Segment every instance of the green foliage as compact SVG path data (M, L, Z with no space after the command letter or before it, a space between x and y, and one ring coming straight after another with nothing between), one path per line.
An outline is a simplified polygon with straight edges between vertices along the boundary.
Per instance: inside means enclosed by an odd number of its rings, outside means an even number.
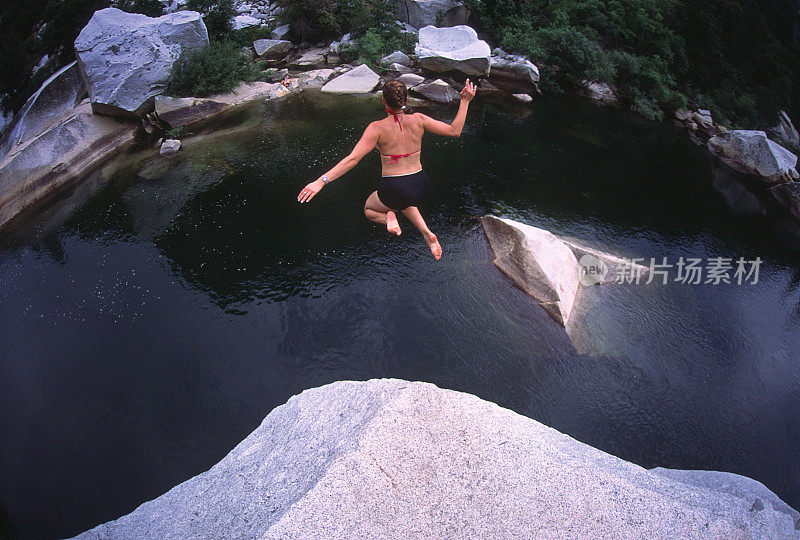
M262 39L270 39L272 28L260 26L252 26L233 31L227 34L224 39L235 43L241 47L252 46L253 42Z
M615 86L633 109L651 118L659 118L665 109L686 106L687 99L710 108L716 117L752 126L774 122L776 111L782 107L794 114L800 113L800 51L793 32L800 23L800 17L788 4L766 0L707 0L700 2L676 0L466 0L483 29L506 50L527 54L540 65L542 90L561 91L579 86L583 80L605 81Z
M200 97L232 90L240 81L254 81L258 74L249 58L244 54L236 43L225 41L223 42L211 42L209 46L197 51L183 53L173 66L171 77L166 93L170 95L183 96L195 96Z
M153 17L158 17L164 14L164 10L163 6L159 0L116 0L116 7L124 11L131 13L138 13Z
M180 139L184 132L184 126L180 126L178 127L172 128L166 131L163 136L164 139L169 139L180 140Z
M394 20L395 3L390 0L277 0L278 5L283 8L283 19L290 24L292 34L301 41L310 42L335 39L346 33L350 33L357 38L362 36L371 30L378 31L392 32L396 27Z
M403 33L398 30L382 29L378 30L369 30L355 41L355 45L344 49L343 55L348 61L355 60L365 63L373 69L380 69L380 58L394 51L400 50L406 53L412 53L416 39L414 35Z
M235 14L233 0L188 0L188 9L201 13L207 28L210 40L221 40L231 35L233 31L231 21Z

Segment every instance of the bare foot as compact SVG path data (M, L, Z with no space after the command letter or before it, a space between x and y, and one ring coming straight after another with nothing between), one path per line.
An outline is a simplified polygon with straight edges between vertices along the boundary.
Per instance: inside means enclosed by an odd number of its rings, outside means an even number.
M435 234L431 233L430 234L424 235L424 237L430 248L432 254L437 261L441 258L442 254L442 249L439 243Z
M387 231L393 234L397 235L401 235L401 230L395 214L392 210L386 213L386 221Z

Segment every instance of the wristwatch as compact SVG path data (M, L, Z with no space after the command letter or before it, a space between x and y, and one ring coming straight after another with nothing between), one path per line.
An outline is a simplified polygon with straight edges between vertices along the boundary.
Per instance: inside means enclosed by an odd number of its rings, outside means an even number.
M320 179L322 180L323 184L327 184L327 183L329 180L327 176L325 175L323 175Z

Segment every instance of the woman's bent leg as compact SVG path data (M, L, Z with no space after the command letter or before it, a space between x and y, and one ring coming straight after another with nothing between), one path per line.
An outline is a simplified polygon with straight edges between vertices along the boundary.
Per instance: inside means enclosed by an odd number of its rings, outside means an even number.
M442 249L435 234L431 232L420 213L417 207L411 205L402 211L405 216L415 225L422 234L425 240L428 244L432 253L436 260L440 259L442 255Z
M387 226L387 231L393 234L400 235L401 231L394 212L380 201L377 195L377 191L374 191L365 202L364 213L368 220Z

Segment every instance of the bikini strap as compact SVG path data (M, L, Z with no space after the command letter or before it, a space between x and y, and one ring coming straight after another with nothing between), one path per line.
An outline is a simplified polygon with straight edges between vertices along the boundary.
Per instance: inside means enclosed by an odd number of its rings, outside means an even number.
M392 114L393 118L394 116L394 121L398 123L400 127L400 131L402 131L402 124L400 119L396 113L392 110L388 108L384 110L388 113Z

